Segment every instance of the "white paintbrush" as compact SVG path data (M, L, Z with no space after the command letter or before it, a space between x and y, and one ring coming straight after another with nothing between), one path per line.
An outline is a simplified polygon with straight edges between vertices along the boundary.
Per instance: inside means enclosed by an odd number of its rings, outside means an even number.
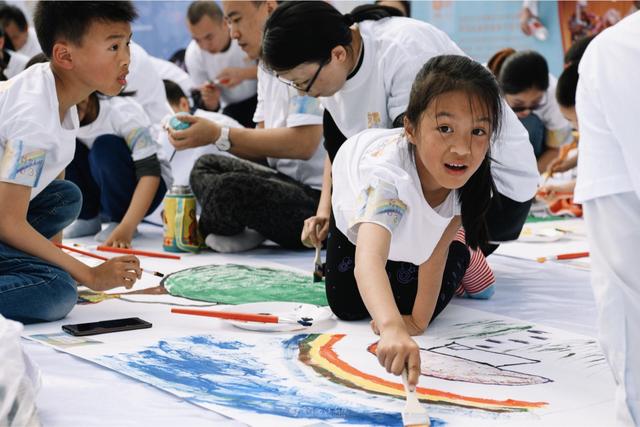
M430 420L427 411L420 403L416 395L415 388L412 392L409 387L407 368L405 368L402 373L402 379L406 395L406 403L402 413L403 426L408 427L430 427Z

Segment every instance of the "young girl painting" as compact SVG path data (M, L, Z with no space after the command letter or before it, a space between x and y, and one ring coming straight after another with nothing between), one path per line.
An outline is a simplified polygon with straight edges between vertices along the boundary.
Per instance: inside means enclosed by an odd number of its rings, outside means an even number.
M486 214L494 188L490 165L490 143L500 129L502 105L498 84L490 72L480 64L464 56L444 55L432 58L419 71L412 86L403 128L365 130L348 139L340 148L333 162L332 172L334 181L342 184L333 187L332 201L333 217L329 231L326 285L330 307L340 319L357 320L371 316L373 331L381 336L376 352L379 361L388 371L398 375L407 368L411 385L416 385L420 372L419 348L410 336L422 334L427 326L449 303L468 265L449 252L467 250L464 244L453 241L460 226L465 228L467 245L475 249L487 240ZM417 280L409 279L417 274Z

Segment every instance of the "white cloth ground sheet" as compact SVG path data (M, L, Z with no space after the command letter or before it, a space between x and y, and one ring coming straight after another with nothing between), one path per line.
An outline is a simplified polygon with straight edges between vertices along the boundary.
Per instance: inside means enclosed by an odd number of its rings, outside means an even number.
M181 425L196 426L214 425L229 426L243 424L183 401L172 395L109 370L35 342L23 340L25 351L40 367L42 374L42 385L37 400L40 418L44 426L131 426L152 425L157 427ZM589 280L589 269L563 265L559 262L537 263L534 258L554 254L544 247L529 242L528 251L518 242L503 245L498 253L488 258L497 278L495 295L489 301L454 299L454 304L503 315L594 337L596 336L596 312ZM192 266L226 262L277 263L308 271L310 279L313 266L313 252L293 252L264 247L243 255L228 256L206 252L197 255L185 254L181 261L142 258L142 266L167 273ZM138 316L146 320L167 323L178 316L169 313L169 306L165 305L167 313L163 319L158 318L158 304L135 303L116 300L110 300L91 306L77 306L64 321L43 325L33 325L25 328L25 335L59 332L61 324L95 321L97 312L104 313L103 319ZM141 236L134 241L136 248L160 251L161 228L143 224ZM333 321L321 329L312 328L311 332L371 333L367 321L349 323ZM136 286L136 290L154 286L159 282L157 277L143 274L143 278ZM206 319L211 321L212 331L218 330L233 333L235 328L216 319ZM173 296L157 296L155 301L171 301ZM613 417L613 404L601 408ZM76 240L89 246L93 243L89 238ZM579 223L564 222L565 227L580 227ZM94 264L96 260L80 257L85 263Z

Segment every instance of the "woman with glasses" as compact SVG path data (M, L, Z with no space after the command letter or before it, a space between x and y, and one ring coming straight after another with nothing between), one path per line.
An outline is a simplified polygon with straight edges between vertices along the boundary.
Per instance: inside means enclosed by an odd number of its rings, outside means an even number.
M264 64L282 80L313 97L318 97L325 108L323 125L327 153L322 196L316 214L306 220L301 239L310 245L317 245L328 237L330 228L335 229L331 213L331 163L345 139L369 128L390 128L402 126L403 115L408 105L411 85L422 66L433 57L445 54L463 55L462 51L445 33L425 22L397 16L398 10L376 5L362 5L344 16L327 2L285 2L271 15L265 26L262 44L262 59ZM504 148L494 153L495 162L491 166L496 178L497 187L487 218L491 241L503 241L517 238L527 215L538 181L535 159L525 130L511 111L505 108L502 130L497 136ZM327 244L327 263L336 255L331 245L339 245L329 237ZM491 245L482 248L488 252L494 250L497 246Z
M528 131L530 141L534 149L539 172L545 171L550 162L557 157L560 146L571 142L573 138L571 125L563 116L558 106L555 95L557 79L549 73L547 62L542 55L534 51L523 51L517 52L513 49L507 48L496 53L489 61L487 65L497 78L506 101Z

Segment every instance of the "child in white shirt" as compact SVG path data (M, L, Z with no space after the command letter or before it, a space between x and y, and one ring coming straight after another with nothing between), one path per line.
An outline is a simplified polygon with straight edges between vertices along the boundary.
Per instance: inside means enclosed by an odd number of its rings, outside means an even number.
M161 156L160 146L152 136L150 130L151 123L143 108L132 98L123 96L107 98L94 93L78 105L80 123L74 159L67 169L67 178L79 186L83 194L83 204L78 220L65 231L65 237L78 237L95 234L96 239L108 246L130 247L138 224L161 203L165 193L172 183L169 162ZM105 219L110 224L101 232L101 219Z
M130 2L38 2L34 20L40 42L51 63L37 64L12 79L0 84L0 204L0 315L26 323L58 320L64 317L76 304L78 282L98 292L120 286L131 287L141 275L138 259L132 256L117 257L91 268L57 248L52 241L60 242L60 231L77 217L81 203L81 192L73 183L60 179L73 157L79 122L75 105L96 90L111 95L119 93L125 85L130 56L128 46L131 36L130 22L138 15Z
M380 363L398 376L407 366L410 384L416 385L420 374L419 347L409 336L422 334L430 321L441 312L451 299L469 264L468 252L464 244L453 241L460 226L464 226L467 244L474 249L487 240L488 233L485 217L494 188L490 165L490 141L500 129L502 104L497 83L487 68L464 56L446 55L432 58L419 72L413 84L404 120L404 129L370 129L355 135L344 143L334 159L332 170L334 181L341 183L333 188L332 203L334 220L330 226L326 270L326 285L329 304L336 315L344 320L357 320L371 316L373 330L381 335L377 353Z

